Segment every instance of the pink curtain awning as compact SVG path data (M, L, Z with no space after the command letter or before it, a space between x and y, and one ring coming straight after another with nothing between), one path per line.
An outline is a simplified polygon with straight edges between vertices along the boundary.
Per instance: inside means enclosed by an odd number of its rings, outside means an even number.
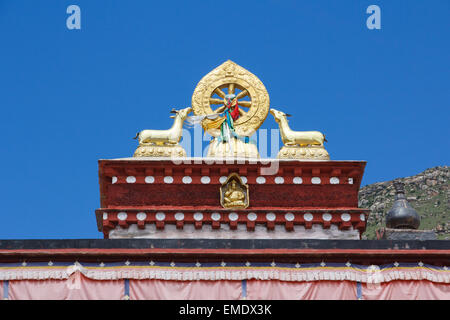
M154 280L130 280L130 299L147 300L237 300L242 298L241 281L176 281Z
M81 273L77 272L72 275L69 279L63 280L56 280L52 279L46 280L17 280L9 281L9 299L14 300L116 300L124 298L124 290L123 281L117 280L99 281L86 278Z
M436 283L424 280L418 281L392 281L387 283L371 284L362 283L362 298L365 300L450 300L450 284L440 283Z
M121 263L105 263L51 262L45 263L28 263L24 266L17 264L0 263L0 280L37 280L52 279L59 280L66 279L76 272L80 272L86 277L92 280L119 280L123 279L146 280L202 281L235 280L275 280L291 282L330 281L349 281L365 283L384 283L397 280L426 280L438 283L450 283L450 270L445 266L426 265L421 262L416 263L392 264L378 266L374 265L355 265L348 263L318 263L302 265L298 264L255 263L243 262L222 264L218 263L209 263L205 264L195 263L156 262L128 261Z
M255 300L263 299L272 300L356 300L357 296L356 283L348 281L323 281L301 282L289 282L274 280L268 281L249 280L247 284L248 299Z
M121 299L146 300L234 300L244 299L259 300L349 300L363 299L368 300L450 300L450 284L432 282L425 280L398 280L382 283L363 283L351 281L333 281L329 280L313 281L247 280L238 281L234 280L227 280L205 281L200 280L188 281L160 280L92 280L77 272L68 279L24 280L14 280L2 282L2 289L7 288L7 298L13 300L117 300ZM3 286L6 282L8 286Z

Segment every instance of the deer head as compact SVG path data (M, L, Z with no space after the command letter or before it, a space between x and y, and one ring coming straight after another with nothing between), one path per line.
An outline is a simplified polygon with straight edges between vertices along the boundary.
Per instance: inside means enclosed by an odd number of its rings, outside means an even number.
M191 111L192 113L192 108L190 107L182 109L178 110L177 110L173 108L170 112L170 113L174 113L174 115L171 115L170 118L176 118L178 116L182 119L180 120L185 120L187 116Z
M276 122L279 122L282 118L283 116L286 120L286 117L290 117L292 115L288 114L284 113L285 112L279 111L277 110L272 108L271 110L270 108L270 112L274 117Z

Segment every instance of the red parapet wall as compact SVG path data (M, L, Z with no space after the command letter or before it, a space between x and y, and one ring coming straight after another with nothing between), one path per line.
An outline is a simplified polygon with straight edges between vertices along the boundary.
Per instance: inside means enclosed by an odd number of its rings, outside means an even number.
M186 223L193 223L198 230L205 224L211 224L213 228L219 228L221 223L229 224L230 229L235 229L238 223L245 223L250 232L256 223L265 224L270 231L277 224L283 224L288 231L293 229L293 225L303 225L308 229L315 223L329 229L330 224L338 224L340 229L347 229L352 226L361 232L365 230L367 210L358 208L358 193L366 162L360 161L319 161L273 160L212 163L210 159L191 159L176 163L170 159L131 159L99 160L99 170L101 201L101 208L96 211L99 230L107 231L119 226L126 228L131 224L137 224L140 229L147 223L156 224L157 229L164 229L165 224L176 224L179 229ZM231 173L237 173L249 187L249 208L236 210L224 209L220 203L220 186ZM176 219L175 213L183 213L183 219ZM255 220L248 220L249 213L257 216ZM194 215L202 212L202 218L196 220ZM158 220L158 212L165 218Z
M264 175L262 171L271 166L262 162L239 164L207 164L205 160L200 163L184 164L176 164L170 160L122 160L99 160L101 203L102 208L120 207L171 206L213 206L220 207L220 199L219 188L221 184L221 177L226 177L232 173L236 173L245 178L249 186L250 200L250 207L347 207L358 207L358 193L366 162L360 161L277 161L278 169L273 175Z
M132 224L137 224L139 229L144 229L146 224L154 224L158 230L163 230L167 224L176 225L177 229L183 229L186 224L191 224L195 226L195 229L201 229L205 225L210 225L212 229L220 229L221 225L227 224L230 230L236 230L239 224L245 225L248 231L254 231L256 225L264 225L269 230L274 230L276 225L283 225L286 231L294 231L294 225L302 225L306 229L311 229L314 224L318 224L322 225L323 229L329 229L332 224L337 225L340 230L358 229L361 233L365 231L367 216L367 209L351 209L321 210L317 209L307 210L282 210L270 208L262 209L232 211L228 210L218 210L213 212L210 210L202 210L184 207L175 209L167 208L158 208L159 210L153 208L149 208L144 210L138 209L106 209L104 208L96 210L99 231L106 231L111 230L119 226L123 228L127 228Z

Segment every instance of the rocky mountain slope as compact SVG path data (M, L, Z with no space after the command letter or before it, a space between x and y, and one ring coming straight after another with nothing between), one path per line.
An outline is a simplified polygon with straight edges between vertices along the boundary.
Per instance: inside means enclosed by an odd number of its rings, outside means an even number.
M439 239L450 239L450 186L449 188L450 169L447 165L438 167L430 168L415 176L395 179L402 181L405 185L406 196L410 204L419 214L421 218L421 223L419 229L436 230ZM359 190L359 206L363 208L369 208L371 211L369 217L366 231L363 236L363 239L376 239L376 235L375 230L385 226L385 217L387 213L391 208L395 197L395 191L393 185L393 181L386 181L365 186Z

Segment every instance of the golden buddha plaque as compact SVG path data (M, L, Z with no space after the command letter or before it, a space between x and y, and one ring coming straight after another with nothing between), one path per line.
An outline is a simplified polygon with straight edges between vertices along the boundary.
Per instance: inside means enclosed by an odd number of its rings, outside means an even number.
M221 204L224 208L239 209L246 209L249 205L249 198L248 185L243 183L239 175L235 173L231 173L226 180L220 188L220 200Z

